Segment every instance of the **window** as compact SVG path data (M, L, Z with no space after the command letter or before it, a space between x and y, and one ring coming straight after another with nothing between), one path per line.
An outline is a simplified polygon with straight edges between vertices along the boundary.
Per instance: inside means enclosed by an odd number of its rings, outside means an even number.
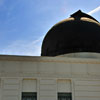
M71 84L71 80L63 79L59 79L57 82L57 86L58 96L58 100L72 100L72 92L71 89L72 91Z
M37 100L37 93L35 92L22 92L22 100Z
M35 79L23 79L22 86L22 100L37 100L37 80Z
M58 100L72 100L72 98L71 93L58 93Z

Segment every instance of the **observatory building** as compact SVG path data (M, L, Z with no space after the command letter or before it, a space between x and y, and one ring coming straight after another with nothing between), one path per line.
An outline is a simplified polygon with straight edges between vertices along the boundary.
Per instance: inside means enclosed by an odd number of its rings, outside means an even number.
M95 19L91 16L87 14L82 12L79 10L70 16L69 18L62 21L54 25L47 33L44 38L41 49L41 56L37 57L27 56L16 56L4 55L0 55L0 100L100 100L100 23Z

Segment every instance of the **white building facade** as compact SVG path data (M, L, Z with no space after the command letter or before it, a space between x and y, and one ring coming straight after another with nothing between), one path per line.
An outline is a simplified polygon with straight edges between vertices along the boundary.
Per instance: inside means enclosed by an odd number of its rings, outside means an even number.
M38 57L18 56L0 56L0 100L99 100L100 98L100 59L98 58L83 58L59 57Z

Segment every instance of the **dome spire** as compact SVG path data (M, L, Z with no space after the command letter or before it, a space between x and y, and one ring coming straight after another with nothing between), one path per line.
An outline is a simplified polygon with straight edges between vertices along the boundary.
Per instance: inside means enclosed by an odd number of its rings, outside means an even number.
M76 19L80 19L82 17L86 17L94 20L98 22L96 19L89 15L85 13L84 13L80 10L79 10L71 15L70 16L70 17L74 17Z
M72 14L71 17L82 17L83 15L82 11L80 10L78 10L78 11Z

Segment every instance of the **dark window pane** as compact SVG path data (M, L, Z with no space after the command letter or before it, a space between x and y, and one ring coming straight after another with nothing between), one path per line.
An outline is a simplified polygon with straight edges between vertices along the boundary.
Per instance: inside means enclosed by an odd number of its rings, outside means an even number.
M23 92L22 95L22 100L37 100L37 93L35 92Z
M72 100L72 94L70 93L58 93L58 100Z

